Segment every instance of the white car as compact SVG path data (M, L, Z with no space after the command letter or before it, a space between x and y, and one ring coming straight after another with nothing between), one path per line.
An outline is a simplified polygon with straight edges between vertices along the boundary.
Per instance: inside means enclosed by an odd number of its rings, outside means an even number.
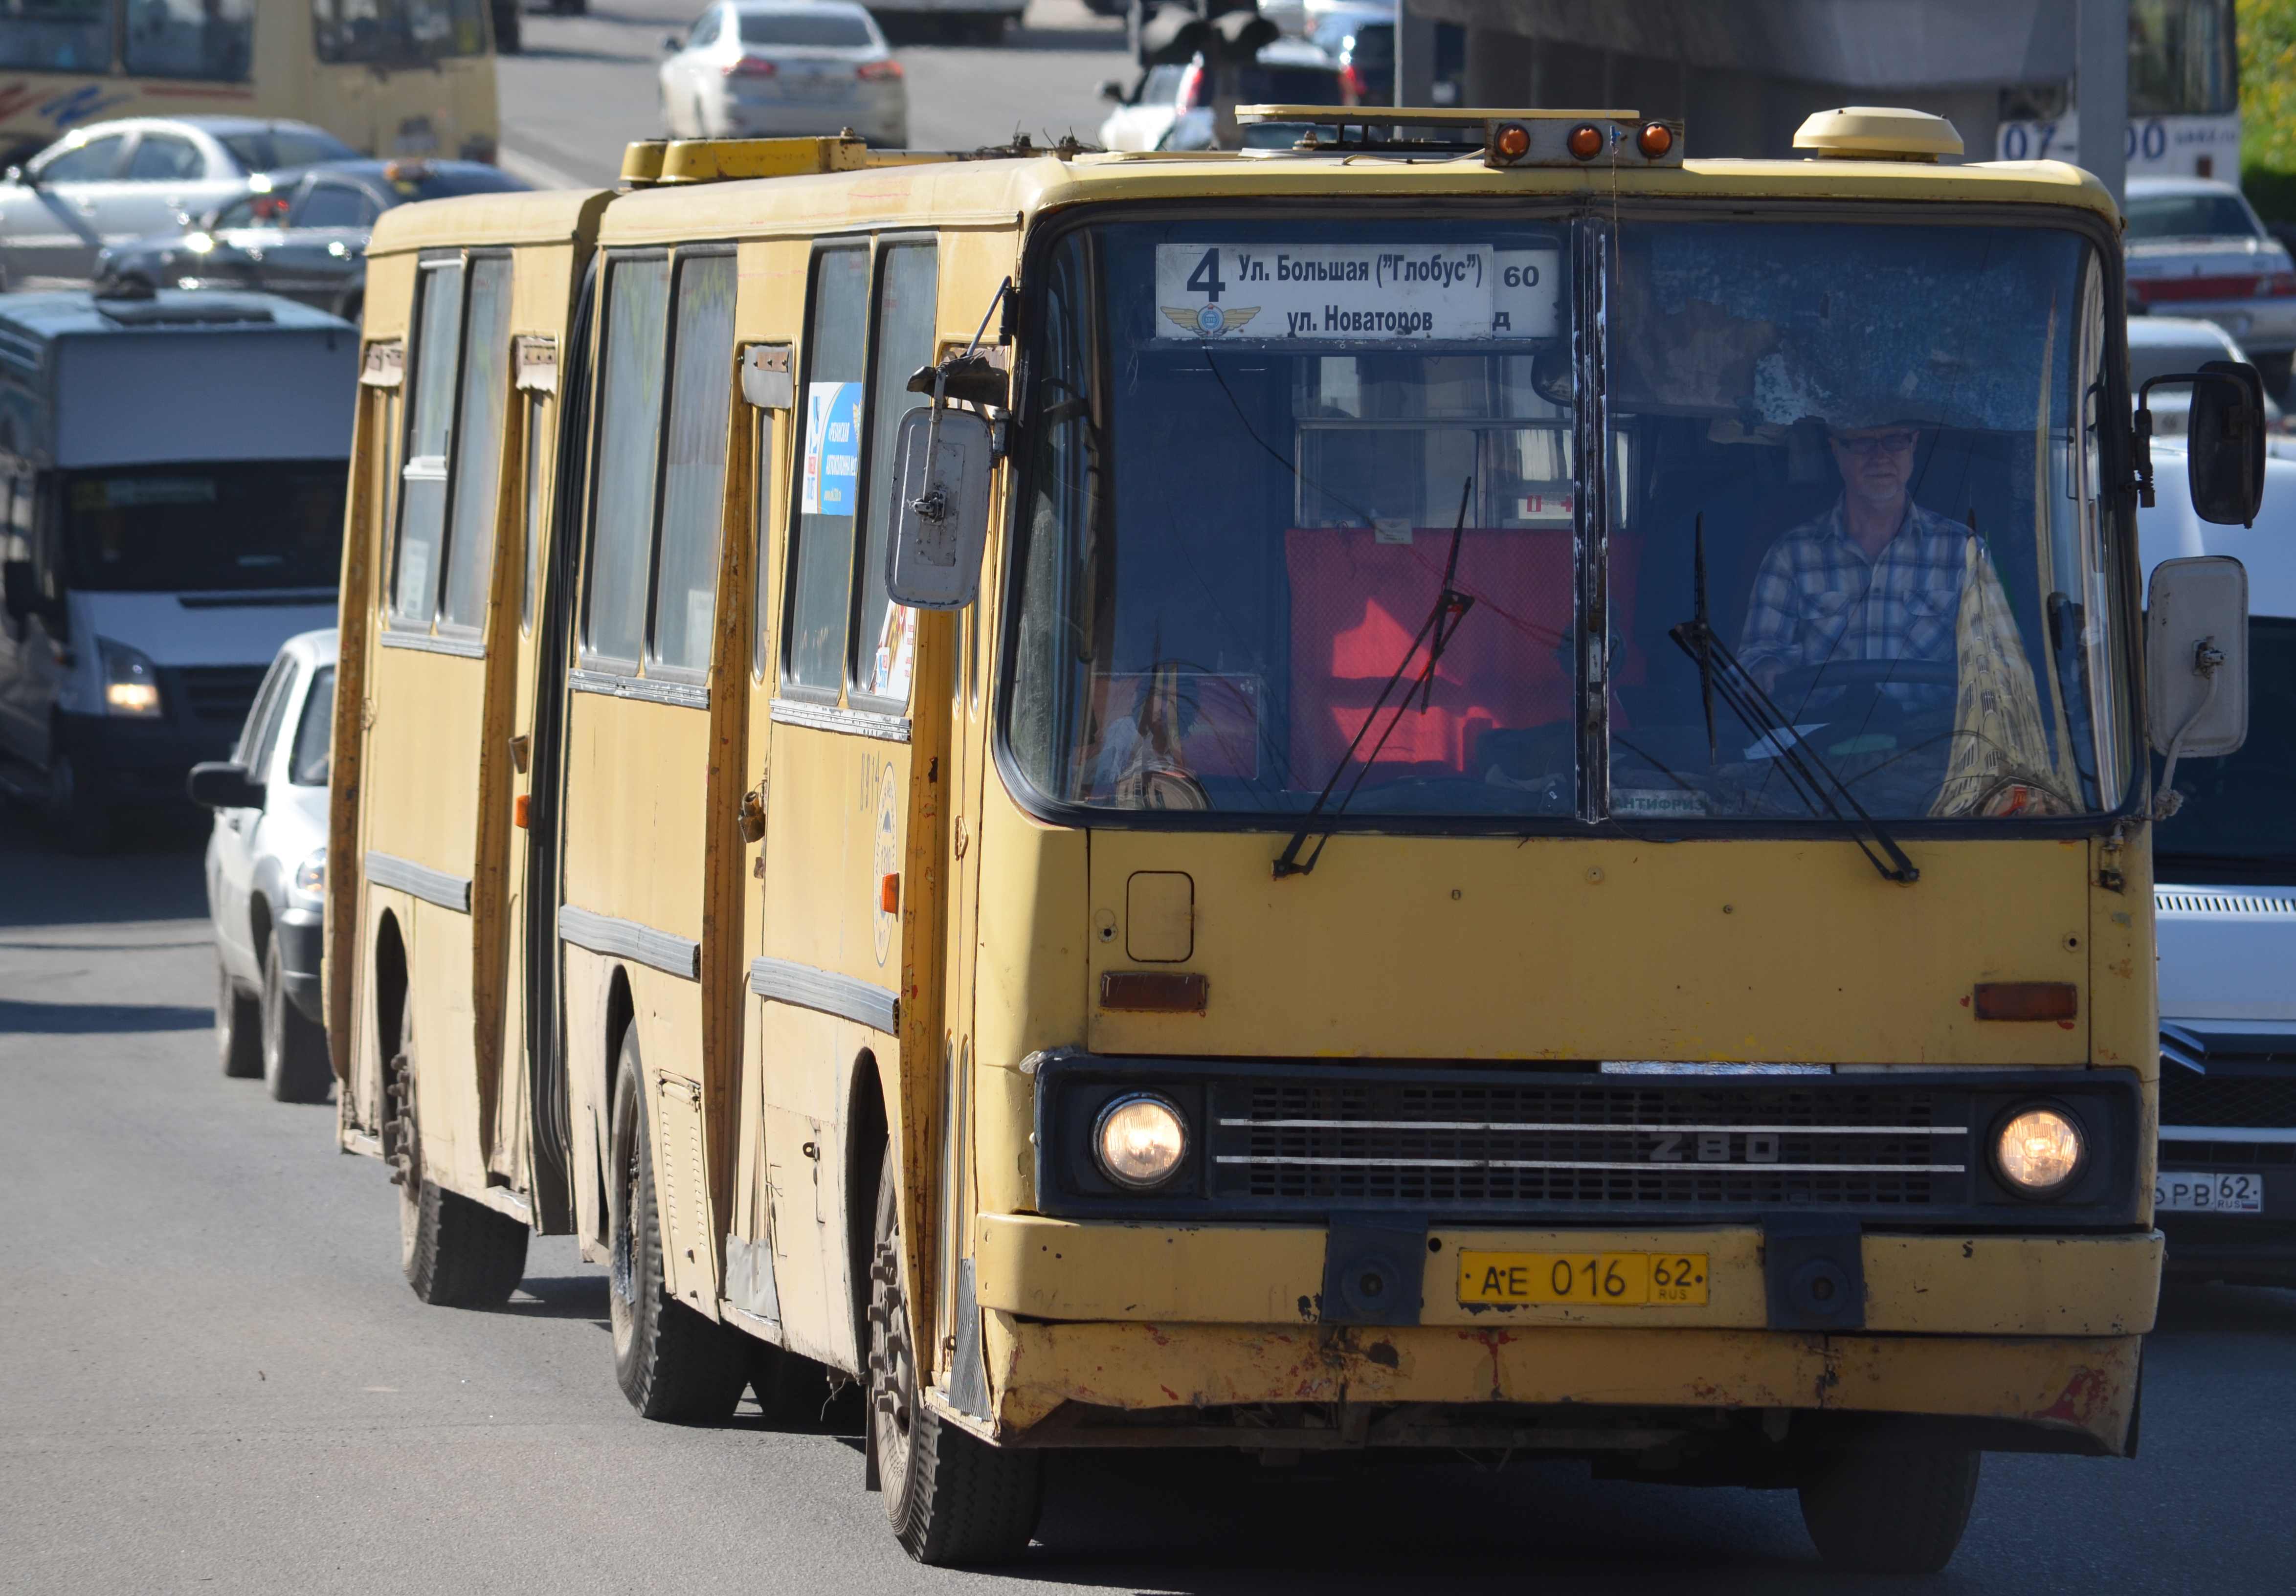
M2276 397L2284 391L2296 359L2296 266L2286 249L2267 233L2237 188L2229 184L2200 178L2132 176L2127 184L2127 273L2130 309L2214 321L2249 350Z
M2251 362L2240 344L2212 322L2184 317L2134 316L2128 322L2130 394L2134 401L2146 381L2161 376L2194 372L2208 361ZM2181 438L2186 431L2193 390L2189 384L2169 384L2154 389L2148 401L2156 438ZM2296 438L2289 435L2284 411L2269 391L2265 398L2268 453L2275 457L2296 460Z
M867 10L844 0L729 0L705 10L684 38L670 36L660 75L663 124L672 138L828 135L849 127L874 146L902 147L907 143L907 94L904 71Z
M2184 806L2152 831L2154 898L2161 1053L2155 1211L2173 1275L2296 1285L2296 810L2287 799L2296 782L2296 462L2267 459L2264 497L2253 528L2202 522L2183 489L2185 453L2175 440L2154 450L2158 504L2138 512L2141 560L2147 569L2166 558L2230 554L2243 562L2249 585L2249 714L2246 743L2228 757L2180 759L2176 781Z
M333 1080L323 1022L321 970L332 716L339 634L332 628L299 634L283 643L264 680L230 760L193 765L187 783L191 797L215 812L206 856L207 889L217 953L217 1043L226 1076L262 1076L275 1100L299 1102L325 1101Z
M1100 143L1110 151L1200 150L1213 147L1214 134L1210 72L1200 55L1185 64L1161 64L1148 69L1128 94L1117 79L1102 83L1101 96L1116 104L1101 128ZM1336 106L1346 102L1339 64L1313 44L1285 38L1263 46L1253 63L1242 70L1237 88L1238 103Z

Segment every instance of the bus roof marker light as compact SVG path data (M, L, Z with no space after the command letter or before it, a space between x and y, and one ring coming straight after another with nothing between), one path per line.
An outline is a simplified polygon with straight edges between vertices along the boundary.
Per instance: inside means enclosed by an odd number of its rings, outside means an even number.
M1636 136L1636 146L1646 160L1655 160L1662 159L1672 150L1675 140L1674 131L1663 122L1652 121L1643 126Z
M1532 143L1529 127L1519 122L1504 122L1493 127L1487 149L1487 163L1495 167L1503 167L1521 160L1529 152Z
M1907 108L1848 106L1814 113L1802 123L1794 138L1794 148L1819 158L1934 163L1941 156L1960 156L1964 151L1963 140L1951 122L1941 117Z
M1566 147L1570 154L1579 161L1590 161L1603 152L1606 142L1602 128L1588 121L1574 127L1566 136Z

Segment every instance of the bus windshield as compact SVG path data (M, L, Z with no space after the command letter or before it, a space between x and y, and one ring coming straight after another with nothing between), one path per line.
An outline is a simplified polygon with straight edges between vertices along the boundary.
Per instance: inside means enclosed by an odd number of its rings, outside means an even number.
M78 471L67 475L63 490L70 585L85 590L183 592L333 587L338 582L347 468L342 462L291 461L226 463L204 462Z
M1587 470L1582 315L1570 225L1478 222L1123 222L1070 230L1050 250L1032 393L1010 749L1030 782L1058 804L1296 817L1337 776L1351 816L1791 823L1824 816L1812 772L1879 817L1953 820L2077 815L2120 802L2124 667L2095 509L2104 340L2102 277L2077 236L2034 229L1693 224L1623 227L1608 273L1603 461ZM1591 613L1608 615L1606 650L1579 645ZM1714 644L1693 655L1677 634L1702 618Z
M2156 878L2171 882L2296 885L2296 808L2287 796L2296 790L2296 619L2255 617L2250 622L2250 714L2247 741L2237 752L2219 758L2182 758L2175 783L2185 803L2155 833Z

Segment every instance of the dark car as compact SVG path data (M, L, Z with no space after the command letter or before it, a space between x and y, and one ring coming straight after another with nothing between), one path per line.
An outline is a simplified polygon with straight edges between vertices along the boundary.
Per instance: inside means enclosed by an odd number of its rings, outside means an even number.
M162 288L256 290L276 293L357 321L363 305L365 244L381 211L406 202L481 192L519 191L531 186L484 162L403 160L338 161L250 178L242 192L182 233L142 238L102 251L96 261L96 281L107 291L139 292Z
M1350 105L1382 106L1394 103L1395 25L1390 15L1383 17L1344 11L1324 19L1311 35L1312 40L1340 64L1342 89Z

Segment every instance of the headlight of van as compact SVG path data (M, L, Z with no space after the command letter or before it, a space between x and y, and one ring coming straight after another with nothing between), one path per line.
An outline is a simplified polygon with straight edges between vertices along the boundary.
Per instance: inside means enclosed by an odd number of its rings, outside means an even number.
M1141 1092L1118 1098L1103 1109L1095 1127L1094 1151L1102 1173L1114 1183L1135 1190L1146 1190L1164 1183L1180 1169L1188 1146L1185 1123L1178 1109L1166 1099Z
M103 694L106 714L129 717L154 717L161 713L161 703L156 667L151 660L138 651L105 639L98 639L99 653L103 677Z
M2069 1113L2045 1102L2022 1107L1998 1127L1994 1151L1996 1166L2009 1186L2024 1196L2053 1196L2069 1188L2084 1166L2087 1150L2079 1125Z
M323 846L314 851L298 866L293 878L293 887L298 892L316 896L324 894L325 880L326 848Z

